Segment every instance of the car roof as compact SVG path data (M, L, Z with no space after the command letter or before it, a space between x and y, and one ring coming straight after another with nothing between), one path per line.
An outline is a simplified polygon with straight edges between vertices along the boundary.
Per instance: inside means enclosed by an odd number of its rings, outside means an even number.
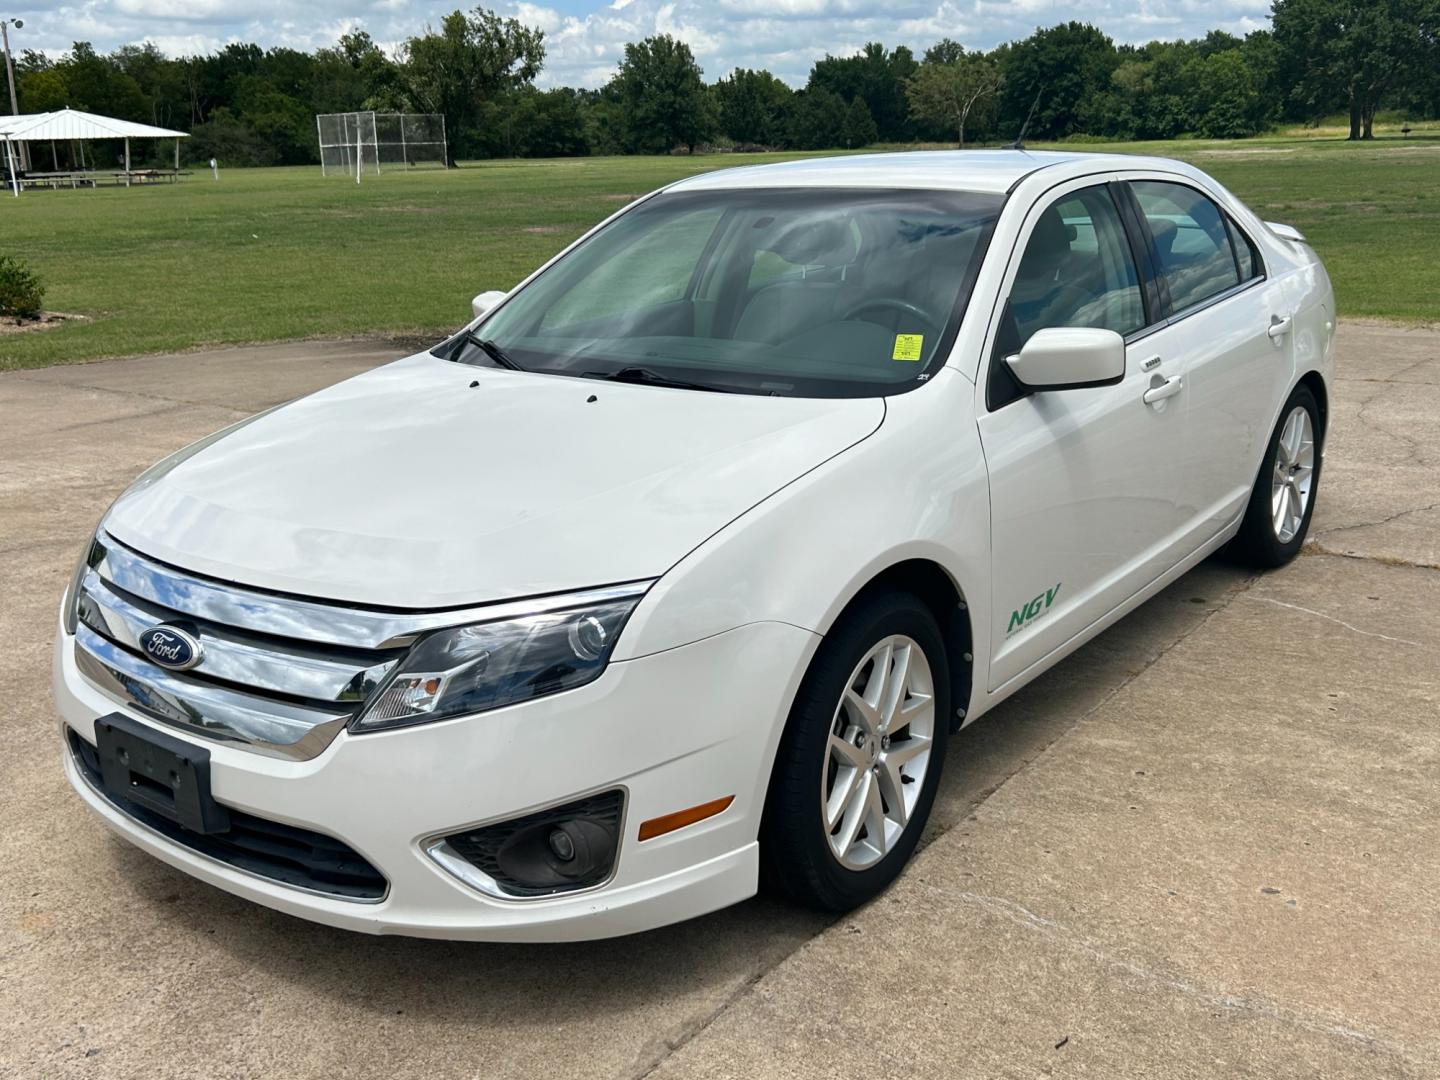
M949 151L913 151L810 158L718 170L691 177L671 186L670 190L717 190L772 187L854 187L905 188L1004 193L1033 172L1055 166L1089 164L1094 168L1066 170L1075 173L1124 169L1156 169L1190 172L1190 167L1169 159L1114 154L1018 150L953 150Z

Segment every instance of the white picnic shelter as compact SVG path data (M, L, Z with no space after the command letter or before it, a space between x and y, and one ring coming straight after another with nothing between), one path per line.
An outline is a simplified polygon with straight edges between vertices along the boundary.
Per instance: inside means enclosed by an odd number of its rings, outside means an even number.
M107 179L130 186L133 181L172 180L179 174L179 140L190 137L186 133L66 108L46 113L0 116L0 138L5 142L5 159L10 187L17 198L22 186L93 186L97 179ZM130 152L131 139L175 139L175 170L132 170ZM84 142L94 140L124 140L124 169L101 173L84 169ZM23 144L29 147L32 165L35 158L35 145L51 143L53 172L21 172L16 166L16 147ZM77 143L80 148L81 170L60 171L55 147L62 142Z

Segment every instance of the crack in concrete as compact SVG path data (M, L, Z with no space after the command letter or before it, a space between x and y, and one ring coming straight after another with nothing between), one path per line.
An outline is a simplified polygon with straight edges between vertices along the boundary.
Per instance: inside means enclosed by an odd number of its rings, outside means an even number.
M647 1061L641 1064L638 1071L631 1073L631 1080L646 1080L672 1056L683 1048L727 1011L765 977L804 947L824 934L827 927L750 975L705 1016L682 1026L680 1031L674 1038L662 1036L662 1048Z
M1327 528L1320 530L1319 535L1326 536L1359 529L1383 526L1410 515L1440 509L1440 501L1426 505L1405 509L1375 521L1365 521L1352 524Z
M1434 1055L1419 1053L1400 1041L1363 1030L1348 1023L1338 1023L1288 1008L1269 1000L1213 990L1118 957L1066 925L1041 916L1012 900L969 892L954 892L936 889L947 898L975 904L1024 928L1041 934L1075 951L1086 954L1104 965L1124 971L1138 978L1196 999L1213 1007L1245 1012L1317 1033L1364 1044L1418 1063L1434 1060Z
M133 396L156 402L156 408L149 411L120 417L110 417L84 421L49 429L49 435L64 435L108 425L122 425L137 421L145 421L163 417L188 407L187 403L175 402L162 398L146 398L138 394Z
M1326 547L1321 541L1312 540L1307 542L1300 554L1308 556L1312 555L1344 558L1376 563L1380 565L1413 568L1428 570L1440 570L1440 564L1420 561L1399 556L1383 555L1369 555L1352 551L1345 551Z
M1430 382L1411 382L1400 377L1410 373L1416 369L1437 363L1437 359L1433 357L1424 357L1406 365L1398 370L1385 377L1376 377L1354 376L1346 374L1337 375L1335 382L1340 383L1360 382L1401 384L1406 385L1436 385Z
M1418 439L1366 417L1367 410L1384 396L1390 393L1390 389L1382 389L1361 402L1355 416L1356 422L1370 427L1403 443L1408 447L1407 459L1412 463L1421 466L1427 466L1431 464L1422 451L1422 445ZM1415 385L1413 384L1393 384L1398 385ZM1383 383L1387 380L1376 380Z
M176 398L133 390L115 388L75 382L67 382L29 377L25 371L9 373L10 377L30 384L62 389L83 390L166 403L172 406L188 406L214 409L244 416L253 415L249 411L215 403Z
M1336 617L1305 607L1262 596L1252 595L1249 599L1310 615L1339 625L1357 634L1424 649L1422 644L1416 642L1362 629Z
M1385 378L1363 377L1347 377L1334 380L1338 384L1383 384L1413 386L1433 386L1437 383L1426 380L1414 380L1392 377Z

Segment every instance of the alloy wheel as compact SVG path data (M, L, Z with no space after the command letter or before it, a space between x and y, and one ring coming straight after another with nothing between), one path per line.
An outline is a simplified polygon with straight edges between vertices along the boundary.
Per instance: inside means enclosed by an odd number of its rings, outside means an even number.
M1284 423L1276 448L1272 479L1272 522L1275 534L1280 543L1289 543L1299 532L1304 521L1312 490L1315 458L1314 431L1309 411L1302 406L1295 406Z
M875 644L854 668L833 717L821 779L820 812L832 854L848 870L862 870L874 865L896 845L909 823L924 784L935 731L934 677L923 649L908 635L892 635Z

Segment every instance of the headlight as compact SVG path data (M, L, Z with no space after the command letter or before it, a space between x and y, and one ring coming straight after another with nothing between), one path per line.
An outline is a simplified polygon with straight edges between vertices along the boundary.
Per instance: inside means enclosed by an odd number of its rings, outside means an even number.
M356 733L406 726L488 710L581 686L597 678L604 670L623 625L641 598L637 596L580 608L452 628L434 632L416 643L351 727Z
M79 618L78 613L80 588L86 573L99 558L100 551L93 538L87 541L74 569L62 602L63 623L66 633L73 636L77 630Z

